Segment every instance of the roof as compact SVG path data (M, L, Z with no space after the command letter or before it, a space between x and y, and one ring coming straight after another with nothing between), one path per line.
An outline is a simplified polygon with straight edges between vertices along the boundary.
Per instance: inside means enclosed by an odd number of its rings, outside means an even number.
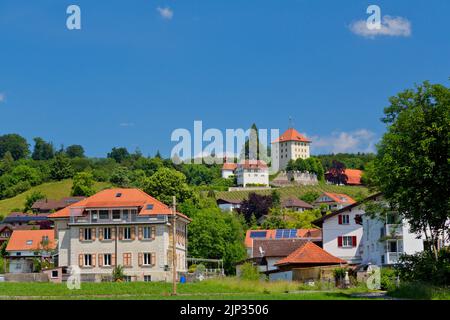
M325 195L332 199L332 201L337 203L344 204L352 204L356 202L356 200L345 194L333 193L328 192L324 192L319 198Z
M56 210L64 208L71 204L78 202L86 198L84 197L67 197L59 200L43 199L38 200L32 205L31 209L40 210Z
M229 162L225 162L223 165L222 170L229 170L234 171L237 167L238 165L235 163Z
M321 226L325 220L326 220L332 217L347 211L364 203L375 199L380 196L381 196L381 193L376 193L374 194L369 196L362 200L358 202L356 202L350 205L335 211L329 214L325 215L318 219L313 221L312 224L316 225L317 226Z
M312 142L303 135L298 132L298 131L293 128L289 128L288 130L283 133L280 137L273 142L272 143L286 142L288 141L307 142Z
M217 198L216 201L218 203L222 203L237 204L241 204L243 201L244 200L230 199Z
M288 197L290 198L283 199L282 202L282 207L298 207L302 208L311 209L313 208L313 206L306 202L295 197Z
M308 240L302 239L265 239L263 240L254 240L253 243L252 253L252 257L285 257L292 253L299 247L303 245ZM263 255L261 255L261 250L263 251Z
M268 168L267 163L261 160L243 160L245 161L241 161L238 165L238 167L241 167L245 169L266 169Z
M135 207L140 208L139 215L172 215L172 209L163 203L147 194L140 189L132 188L114 188L101 191L92 196L82 200L58 211L47 216L50 218L67 218L71 216L71 212L78 211L81 209L110 208L122 208L127 207L131 208ZM189 218L181 213L177 212L177 215L189 220ZM147 209L149 205L152 209Z
M49 249L56 249L55 234L55 230L14 230L10 238L7 246L5 251L26 251L42 249L41 243L44 237L47 237L49 241Z
M278 229L273 229L271 230L247 230L246 235L245 241L245 245L248 249L249 248L253 246L253 241L257 238L252 238L251 236L252 232L258 232L261 234L260 235L265 232L265 237L258 237L257 240L272 239L276 239L276 233ZM310 239L312 238L316 239L321 240L322 235L320 229L312 228L310 229L296 229L295 239L296 238ZM294 238L290 238L288 239L292 239ZM286 238L281 238L284 239Z
M294 264L316 264L320 265L325 264L346 264L346 261L343 260L332 255L318 246L312 242L308 241L286 257L280 260L275 263L276 266Z
M44 221L48 220L48 214L34 214L22 213L14 212L9 215L3 219L2 223L13 223L20 222L24 223L32 221Z
M361 179L363 171L362 170L354 169L345 169L345 174L347 177L347 184L352 185L360 185L361 183Z

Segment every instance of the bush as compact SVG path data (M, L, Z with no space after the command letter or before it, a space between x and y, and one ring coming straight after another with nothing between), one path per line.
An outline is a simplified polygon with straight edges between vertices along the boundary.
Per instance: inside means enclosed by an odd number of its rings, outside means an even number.
M124 277L125 277L124 272L123 266L119 265L118 265L113 269L112 273L113 281L118 282L119 282L123 281Z
M255 266L248 262L247 262L242 265L241 270L240 278L244 280L259 280L261 276L256 266Z
M380 281L381 289L384 290L391 290L395 289L396 285L396 278L397 276L395 270L391 268L382 268L381 271L381 277Z

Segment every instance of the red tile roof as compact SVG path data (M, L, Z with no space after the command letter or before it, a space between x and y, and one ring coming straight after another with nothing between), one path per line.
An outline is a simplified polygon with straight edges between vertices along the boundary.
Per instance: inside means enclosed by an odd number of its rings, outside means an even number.
M345 174L347 177L347 184L352 185L361 185L361 179L363 171L362 170L354 169L345 169Z
M345 261L332 255L315 244L311 242L307 242L288 256L280 260L275 263L276 266L294 264L315 264L319 265L330 264L345 264Z
M48 216L50 219L55 218L67 218L71 216L71 211L79 211L79 209L98 208L132 207L136 207L140 208L139 215L168 215L172 214L171 208L141 190L132 188L114 188L112 189L108 189L101 191L94 195L71 205ZM187 216L177 212L177 215L190 220ZM147 205L152 205L152 209L147 209Z
M303 135L298 132L298 131L293 128L289 128L288 130L283 133L280 137L273 142L271 143L285 142L289 141L306 142L312 142Z
M334 201L334 202L344 204L352 204L356 202L354 199L349 196L345 194L333 193L328 192L324 192L325 196L326 195Z
M275 239L276 235L276 229L271 229L273 230L247 230L246 235L245 241L245 245L248 249L249 248L253 246L253 240L256 239L260 240L269 239ZM313 238L319 240L321 240L322 235L320 229L310 228L312 229L297 229L296 237L299 238L308 238L306 239ZM252 232L266 232L266 236L264 237L252 238L251 235Z
M229 170L234 171L237 167L237 165L238 164L234 163L227 162L223 164L222 170Z
M241 167L243 167L245 169L264 169L268 168L267 163L261 160L243 160L245 161L241 161L238 166Z
M254 239L253 243L252 252L252 257L286 257L293 252L298 248L303 245L307 242L307 240L298 238L296 239L263 239L265 240ZM261 249L264 252L261 255Z
M282 207L287 208L298 207L308 209L312 209L313 207L313 206L306 202L299 199L295 197L288 197L290 198L283 199L282 202Z
M55 230L14 230L9 240L8 244L6 248L7 251L29 251L42 249L41 243L44 237L47 237L49 241L49 249L56 249Z

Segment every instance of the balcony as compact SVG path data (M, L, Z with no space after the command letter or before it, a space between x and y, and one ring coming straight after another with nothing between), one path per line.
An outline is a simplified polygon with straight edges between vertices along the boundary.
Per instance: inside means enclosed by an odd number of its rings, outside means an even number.
M384 234L388 237L396 237L396 238L404 236L403 235L403 228L402 224L386 224L386 234Z
M398 263L398 259L399 259L401 253L397 252L388 252L386 256L387 258L386 264L391 265L389 264L394 264Z
M114 219L110 218L104 219L100 219L97 217L92 217L91 215L75 216L71 216L69 224L75 225L78 224L82 225L85 224L96 224L101 225L108 224L124 224L143 223L147 222L148 223L163 223L167 222L167 216L150 215L152 216L139 216L134 214L127 217L122 217L119 219Z

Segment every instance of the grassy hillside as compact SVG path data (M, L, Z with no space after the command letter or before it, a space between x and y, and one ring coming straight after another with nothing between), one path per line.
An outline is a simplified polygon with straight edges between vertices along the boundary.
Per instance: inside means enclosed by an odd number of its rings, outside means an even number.
M19 208L23 208L27 196L33 192L38 191L45 195L49 199L60 199L64 197L70 196L72 184L72 179L62 181L45 183L35 187L31 188L31 189L12 198L0 200L0 216L5 216L9 214L12 210ZM100 190L105 188L109 186L109 183L101 182L95 182L95 190Z
M368 196L369 192L367 188L360 186L342 186L330 185L323 183L315 186L300 186L290 187L276 188L280 193L282 198L294 196L295 197L299 197L308 192L319 192L317 193L327 192L340 193L345 194L357 200L362 197ZM271 190L249 191L216 192L216 198L221 198L227 200L242 200L247 198L249 193L254 192L264 195L269 195L273 189Z

